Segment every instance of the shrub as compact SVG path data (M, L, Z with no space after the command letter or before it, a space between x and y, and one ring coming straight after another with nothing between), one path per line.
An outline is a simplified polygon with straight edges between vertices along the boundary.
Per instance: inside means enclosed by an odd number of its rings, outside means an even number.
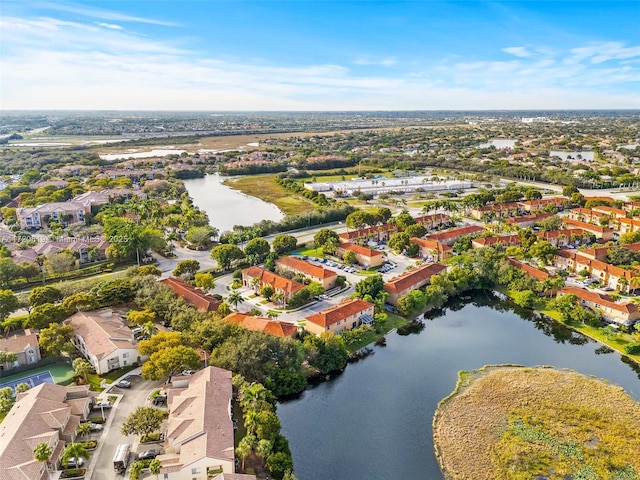
M633 355L637 355L640 354L640 343L632 343L634 344L629 344L624 346L625 353Z
M101 424L105 423L106 420L101 417L91 417L89 420L89 422L97 424Z
M140 440L141 443L157 442L161 440L161 434L159 433L152 433L147 435L143 435Z
M79 443L86 449L93 449L97 447L97 442L95 441L88 441Z

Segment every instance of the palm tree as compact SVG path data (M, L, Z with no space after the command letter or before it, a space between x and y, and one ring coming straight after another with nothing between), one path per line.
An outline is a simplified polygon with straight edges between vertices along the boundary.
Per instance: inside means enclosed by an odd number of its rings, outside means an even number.
M91 423L89 422L83 422L85 423L80 423L80 424L77 429L77 434L80 436L85 436L90 433L91 429Z
M260 285L261 281L259 277L253 277L251 281L251 286L257 294L258 289Z
M256 438L252 436L245 436L239 443L235 451L236 455L241 458L242 462L242 472L245 468L245 459L252 453L253 449L253 445L255 442Z
M52 452L52 448L46 443L40 443L35 447L33 454L33 458L37 461L45 464L45 467L48 473L49 469L48 462L51 456Z
M77 460L80 458L84 458L85 460L89 458L89 454L86 448L80 443L72 443L66 448L62 455L61 459L61 463L66 466L71 458L76 458L76 464L78 464Z
M72 366L76 374L77 375L81 375L83 379L85 384L87 383L87 374L92 372L94 370L92 364L83 358L78 358L73 361Z
M234 306L234 307L237 312L237 308L238 304L243 302L243 298L240 293L236 290L234 289L231 294L227 297L227 301Z
M158 459L154 459L150 462L149 466L149 470L151 474L155 474L157 479L159 474L161 470L161 463Z
M277 304L282 304L284 300L284 293L280 291L278 291L274 293L272 297L272 301Z

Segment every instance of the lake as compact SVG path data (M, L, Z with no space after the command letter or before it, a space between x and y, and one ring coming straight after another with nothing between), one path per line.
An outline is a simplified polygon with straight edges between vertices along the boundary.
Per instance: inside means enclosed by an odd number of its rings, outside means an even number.
M636 399L640 400L639 368L624 364L619 353L608 353L597 343L554 322L542 320L540 316L520 309L516 312L510 305L489 294L478 293L464 301L455 301L448 308L425 320L425 327L420 333L407 336L388 334L386 347L374 347L372 355L347 367L345 372L304 392L299 398L279 404L278 411L283 433L289 439L297 478L301 480L333 480L444 479L433 451L432 418L438 403L454 389L458 371L476 369L488 364L552 365L607 379L621 386Z
M285 216L276 206L272 204L230 188L222 183L227 178L214 173L214 175L207 175L203 178L184 180L185 186L195 205L208 214L211 225L219 229L221 233L228 230L232 230L234 225L242 225L249 226L264 219L278 221Z
M594 162L594 151L550 151L548 156L552 157L556 156L565 161L581 161Z
M513 149L517 141L510 139L492 139L485 143L481 144L476 147L479 148L488 148L492 146L499 150L502 149Z

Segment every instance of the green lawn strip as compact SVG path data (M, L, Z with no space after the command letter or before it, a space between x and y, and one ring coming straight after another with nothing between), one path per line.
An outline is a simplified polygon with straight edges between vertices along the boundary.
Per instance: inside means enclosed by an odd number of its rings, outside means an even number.
M303 256L315 257L322 258L324 257L324 255L321 248L303 248L301 249L295 250L293 253Z
M385 335L390 331L409 322L404 318L399 315L387 312L387 318L384 324L384 328L383 332L379 334L375 331L368 332L360 342L348 346L347 349L349 353L353 353L376 341L379 338Z
M257 175L245 176L227 180L223 183L231 188L241 191L246 194L274 204L287 215L294 215L315 210L315 204L309 200L295 194L287 190L275 182L276 176L271 173L266 175Z

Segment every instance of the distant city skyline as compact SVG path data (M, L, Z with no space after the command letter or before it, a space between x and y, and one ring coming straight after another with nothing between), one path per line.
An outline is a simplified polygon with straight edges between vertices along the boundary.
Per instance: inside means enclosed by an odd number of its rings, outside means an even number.
M640 109L640 1L501 2L449 1L380 2L304 1L61 1L3 0L0 21L0 109L145 110L303 111L386 110L520 110L545 109Z

